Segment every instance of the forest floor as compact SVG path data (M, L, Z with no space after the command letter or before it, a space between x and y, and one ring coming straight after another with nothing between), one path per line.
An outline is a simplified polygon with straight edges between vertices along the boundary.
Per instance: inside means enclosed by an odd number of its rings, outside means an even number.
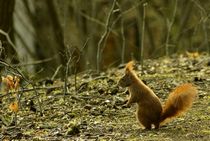
M24 90L20 91L21 95L19 98L19 111L14 114L8 106L13 98L12 94L0 96L0 139L5 141L14 140L54 141L61 140L161 140L159 141L184 140L210 140L210 57L206 55L191 55L175 55L170 58L161 58L153 60L144 60L144 71L141 73L141 67L137 63L136 71L138 75L155 93L160 99L163 104L169 93L177 86L183 83L189 82L195 84L198 89L198 95L192 107L186 114L167 123L157 130L153 129L149 131L144 129L136 120L135 116L136 104L127 109L124 105L128 93L125 88L120 88L117 84L118 80L124 75L124 67L112 68L97 75L90 71L77 74L76 81L74 75L68 79L69 84L65 96L63 88L64 82L57 80L52 82L48 80L36 84L36 94L33 87L29 85L24 87ZM39 111L42 110L43 114L41 116Z

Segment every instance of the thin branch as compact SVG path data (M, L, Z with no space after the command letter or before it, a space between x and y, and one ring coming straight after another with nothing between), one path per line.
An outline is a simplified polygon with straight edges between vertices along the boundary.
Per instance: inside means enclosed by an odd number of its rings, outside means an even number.
M69 65L71 61L72 59L73 61L72 56L73 53L69 54L69 52L70 52L68 48L66 49L68 49L67 52L66 57L70 57L69 58L67 61L65 68L66 68L65 72L64 85L64 89L63 98L65 101L65 96L67 92L67 88L68 78L69 69Z
M34 90L36 96L38 97L38 92L37 91L35 87L34 83L27 79L23 73L18 69L8 64L7 62L0 60L0 64L4 65L4 66L9 68L16 72L17 74L21 76L21 78L23 78L26 82L30 84ZM38 98L38 103L40 111L40 115L43 115L43 113L40 99Z
M90 16L83 12L79 12L81 11L77 12L82 16L88 20L93 22L99 25L104 27L105 29L106 27L107 29L106 24L99 20ZM133 6L128 9L124 11L123 10L121 14L122 16L127 14L130 12L131 12L141 5L144 1L141 1L139 2ZM108 27L111 32L112 33L116 35L118 35L117 32L113 31L112 28Z
M144 3L144 0L143 0L139 2L130 8L122 12L122 15L124 15L130 12L132 12L132 10L134 10L140 6L140 5Z
M77 70L76 65L79 61L81 57L81 53L79 53L79 57L78 58L75 62L74 66L75 70L74 68L74 75L75 73L74 78L75 92L76 94L77 91ZM80 52L82 52L87 45L87 44L90 39L91 38L87 38L87 39L84 44Z
M42 60L38 60L31 62L25 63L13 64L10 66L16 67L20 67L32 65L36 65L48 62L53 60L54 58L55 60L56 55L53 57L47 58Z
M143 18L142 29L141 44L141 51L140 55L141 67L142 72L143 70L143 66L144 52L144 42L145 28L145 21L146 9L145 11L147 4L148 3L144 3L143 6Z
M124 24L124 19L122 13L122 9L119 3L117 1L117 5L119 8L120 14L119 18L120 16L120 28L121 34L122 44L121 59L121 64L124 64L125 62L125 39Z
M209 44L208 37L207 23L207 19L208 20L210 16L207 12L206 9L201 6L197 1L193 0L192 0L201 12L200 12L202 17L201 18L200 23L202 23L202 25L204 33L204 38L205 36L204 42L206 45L208 53L210 54Z
M60 69L61 69L62 65L59 65L56 70L52 77L51 76L51 80L54 80Z
M83 12L79 11L79 14L88 20L93 22L104 27L106 27L106 25L104 23L97 19L90 16Z
M110 33L116 23L121 19L122 15L120 14L118 14L118 15L109 27L109 29L105 38L102 44L101 51L100 50L101 57L102 59L102 55L104 50L106 46L105 46ZM120 10L118 9L116 10L114 10L113 13L116 11Z
M122 44L122 48L121 59L121 63L124 64L125 62L125 39L124 26L124 20L122 16L121 18L121 32Z
M20 93L29 92L37 90L37 91L40 90L45 90L56 89L60 89L64 86L62 85L58 86L54 86L42 87L31 88L27 89L22 89L17 91L9 92L5 94L0 94L0 98L11 95L11 94L16 93ZM70 84L67 84L68 87Z
M104 41L109 31L109 27L111 16L113 12L116 2L116 0L114 0L111 8L106 21L106 25L105 30L100 39L98 43L97 50L97 65L96 63L97 67L97 71L99 74L100 68L101 56L101 52L102 44Z
M2 46L2 41L0 39L0 55L1 57L3 50L4 52L4 48Z
M168 29L167 34L165 48L166 57L167 56L169 55L169 39L171 30L174 23L175 18L177 9L178 0L175 1L174 9L171 21L168 20L167 25L168 28L166 29Z
M1 29L0 30L0 34L4 35L9 43L17 53L17 49L13 43L10 37L8 36L10 35Z

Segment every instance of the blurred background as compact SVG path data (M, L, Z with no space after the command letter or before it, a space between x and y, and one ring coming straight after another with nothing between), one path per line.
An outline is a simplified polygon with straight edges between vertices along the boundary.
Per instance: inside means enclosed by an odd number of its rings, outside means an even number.
M126 62L132 59L140 61L149 58L153 59L164 56L169 56L176 53L177 54L185 53L186 51L193 52L203 52L210 53L209 41L210 37L210 22L209 18L210 14L210 1L192 0L157 0L153 1L149 0L0 0L0 59L15 67L19 67L22 71L39 76L47 76L51 77L57 71L58 75L63 75L67 68L69 69L68 73L71 74L78 72L89 70L95 70L99 72ZM8 37L12 40L13 45L8 41ZM5 69L2 65L1 70Z

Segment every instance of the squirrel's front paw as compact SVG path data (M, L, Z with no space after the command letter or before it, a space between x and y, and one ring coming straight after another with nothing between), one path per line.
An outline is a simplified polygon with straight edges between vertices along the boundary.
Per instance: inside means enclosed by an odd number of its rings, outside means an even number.
M126 102L122 107L124 108L128 108L132 106L131 105L128 101L127 99Z
M128 99L124 101L123 100L123 105L126 105L128 103Z
M128 108L130 107L126 104L125 104L121 107L124 108Z

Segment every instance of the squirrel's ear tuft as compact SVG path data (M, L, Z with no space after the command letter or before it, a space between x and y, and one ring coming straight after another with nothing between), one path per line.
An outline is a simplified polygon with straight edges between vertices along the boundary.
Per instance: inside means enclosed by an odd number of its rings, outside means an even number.
M135 61L131 61L127 63L125 69L126 67L126 71L132 71L133 70L134 62Z

